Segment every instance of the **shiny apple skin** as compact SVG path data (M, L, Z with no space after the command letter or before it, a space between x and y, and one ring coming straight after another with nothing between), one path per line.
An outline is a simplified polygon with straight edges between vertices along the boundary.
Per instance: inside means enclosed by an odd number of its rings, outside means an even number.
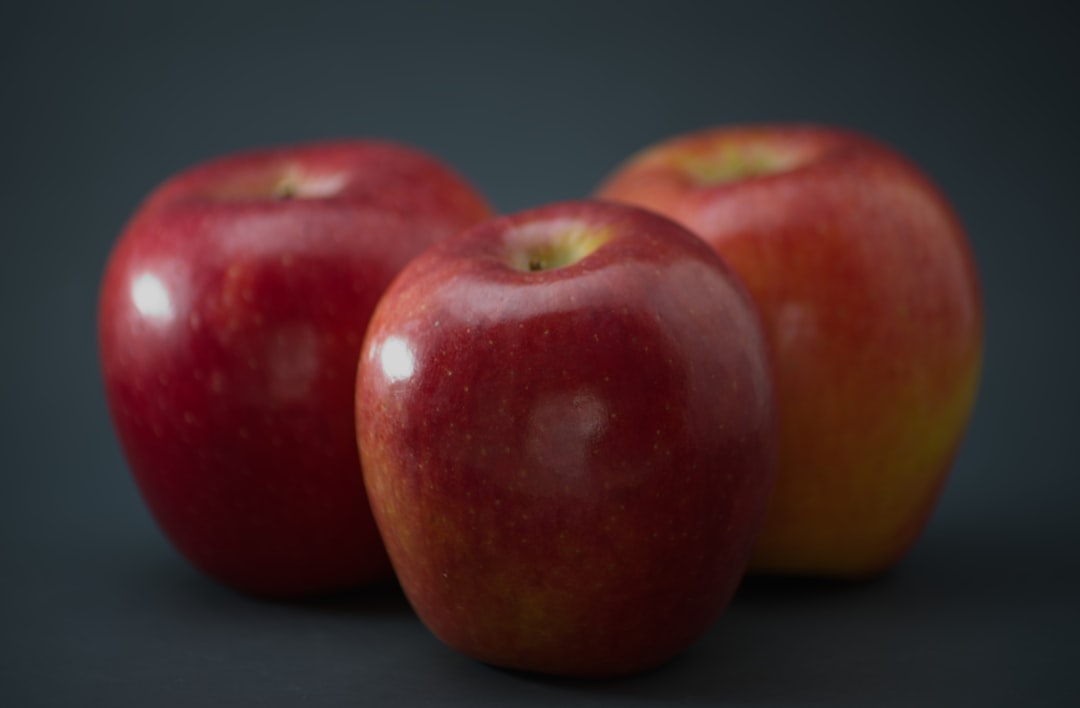
M780 432L776 487L751 567L760 572L848 578L875 576L895 565L917 539L932 512L954 460L975 401L982 355L983 311L975 264L964 230L946 198L916 166L888 146L855 132L824 126L761 125L711 129L671 139L643 151L619 167L596 192L601 197L647 207L682 223L710 243L742 278L763 317L774 360ZM700 184L686 167L724 150L769 156L782 166L778 171L714 184Z
M641 210L593 202L565 202L494 220L427 250L407 267L387 292L371 321L357 376L357 432L371 505L402 587L422 620L446 645L494 665L554 674L596 676L632 673L660 665L688 647L723 610L742 576L768 497L775 455L775 415L762 327L742 287L706 244L668 220ZM610 240L575 264L529 273L507 265L509 256L567 222L610 233Z
M349 140L258 150L220 158L181 172L151 194L125 227L109 258L100 290L98 325L101 370L110 414L134 479L158 526L186 559L205 573L238 590L265 596L298 596L332 591L392 576L389 563L370 514L356 450L353 417L354 376L365 327L379 295L408 260L425 247L489 216L487 206L466 183L443 165L412 148L377 141ZM275 184L313 193L274 198Z

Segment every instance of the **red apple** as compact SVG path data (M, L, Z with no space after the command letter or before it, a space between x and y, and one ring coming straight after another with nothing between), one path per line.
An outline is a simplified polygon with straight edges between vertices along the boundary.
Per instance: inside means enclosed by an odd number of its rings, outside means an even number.
M953 461L975 399L982 351L982 308L974 262L962 228L949 204L924 173L891 149L864 136L823 126L765 126L714 129L671 139L632 157L599 188L598 197L645 206L679 221L709 242L741 277L763 316L774 363L780 434L776 487L751 566L758 571L843 577L869 576L892 566L914 542L926 522Z
M422 621L445 643L476 659L506 667L568 675L614 675L654 667L680 652L704 631L727 603L745 568L771 484L775 437L772 391L760 322L741 286L706 244L672 222L643 210L601 203L568 202L494 220L431 248L406 267L382 299L371 321L357 376L357 433L371 505L403 589Z
M369 511L355 445L352 400L357 359L368 319L381 292L407 261L430 244L488 217L488 210L476 193L442 164L410 148L371 141L341 141L256 151L213 160L175 176L150 195L128 224L111 254L100 291L98 328L102 373L112 420L138 487L164 533L191 563L222 582L251 593L282 596L328 591L389 576L391 570Z

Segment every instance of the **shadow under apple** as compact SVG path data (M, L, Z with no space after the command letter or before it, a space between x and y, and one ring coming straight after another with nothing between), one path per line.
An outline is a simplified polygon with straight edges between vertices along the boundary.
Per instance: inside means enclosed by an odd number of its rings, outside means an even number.
M574 694L595 700L632 698L665 701L704 700L752 705L785 702L824 701L831 705L867 705L881 700L916 699L925 688L908 683L911 664L900 657L911 638L879 633L883 616L902 621L899 585L891 574L860 582L752 576L745 579L729 608L694 646L665 665L651 671L622 678L596 680L547 676L500 669L492 670L557 694Z

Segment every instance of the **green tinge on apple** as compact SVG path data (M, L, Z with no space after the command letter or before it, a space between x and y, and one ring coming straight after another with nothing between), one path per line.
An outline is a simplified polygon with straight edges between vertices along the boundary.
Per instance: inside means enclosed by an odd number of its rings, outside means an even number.
M613 237L608 229L571 221L556 224L552 227L553 233L547 236L532 225L526 225L509 234L506 239L509 244L508 261L513 268L525 272L533 272L553 270L573 264L583 259Z

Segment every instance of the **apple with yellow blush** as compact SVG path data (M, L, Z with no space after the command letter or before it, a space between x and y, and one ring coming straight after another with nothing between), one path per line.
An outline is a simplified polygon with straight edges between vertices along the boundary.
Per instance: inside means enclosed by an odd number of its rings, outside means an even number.
M761 572L849 578L872 576L892 566L912 546L929 518L960 445L976 397L983 346L983 311L975 264L964 229L945 196L919 168L888 145L848 130L813 125L724 126L675 137L641 151L615 170L598 188L597 197L643 206L675 219L707 241L742 278L765 322L775 376L780 436L776 485L750 567Z

